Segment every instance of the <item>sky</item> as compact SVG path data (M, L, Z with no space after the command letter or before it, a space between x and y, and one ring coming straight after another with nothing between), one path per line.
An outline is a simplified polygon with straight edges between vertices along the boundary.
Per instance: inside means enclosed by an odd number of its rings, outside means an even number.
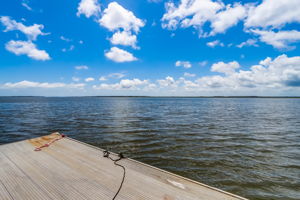
M103 0L74 0L70 1L52 0L0 0L0 96L12 95L65 96L130 95L155 96L235 96L239 95L262 96L300 96L300 0L246 0L242 1L230 0Z

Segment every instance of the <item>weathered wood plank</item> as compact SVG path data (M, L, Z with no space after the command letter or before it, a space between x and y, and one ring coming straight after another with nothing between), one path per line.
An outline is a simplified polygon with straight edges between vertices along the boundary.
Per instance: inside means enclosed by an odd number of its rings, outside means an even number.
M22 166L22 169L28 173L30 177L36 184L40 185L47 190L47 192L51 194L52 199L78 199L76 198L84 199L88 199L79 193L77 189L72 186L73 182L68 183L65 179L60 176L57 172L61 170L63 166L55 160L54 160L42 151L39 155L35 154L34 156L27 151L32 152L32 147L26 143L22 143L20 144L13 144L6 148L4 152L9 157L19 166ZM13 149L18 150L18 153L11 151ZM73 170L71 169L63 169L66 170Z
M1 181L5 186L7 190L12 197L17 200L18 199L31 200L29 199L36 200L52 199L49 195L44 192L43 188L33 182L27 174L26 174L7 157L2 153L0 153L0 177Z
M0 199L3 200L13 200L13 198L6 188L7 187L3 184L1 180L0 181Z
M121 168L114 165L112 161L103 157L103 150L69 138L64 138L56 141L49 146L42 149L42 151L34 151L35 148L52 141L60 135L53 134L52 135L25 141L0 146L0 195L1 199L13 200L26 199L37 199L41 200L56 199L60 199L107 200L111 200L118 188L122 178L123 172ZM222 199L226 200L245 199L208 186L173 174L150 166L130 159L124 159L118 162L126 168L126 177L122 188L117 198L125 200L141 199L152 200L156 199L169 200L177 200L181 199L190 200L205 200Z

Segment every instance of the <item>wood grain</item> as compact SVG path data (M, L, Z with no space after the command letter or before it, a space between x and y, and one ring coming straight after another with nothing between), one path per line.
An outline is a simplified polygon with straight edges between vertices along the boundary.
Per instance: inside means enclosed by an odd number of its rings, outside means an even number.
M75 200L108 200L112 199L118 188L122 178L123 172L121 168L114 165L112 161L103 157L103 150L67 137L54 142L48 147L43 148L41 151L34 151L35 148L50 142L58 137L58 132L47 136L0 146L0 199L9 200L48 200L52 199ZM245 199L243 198L223 191L145 164L139 162L131 159L124 159L118 162L126 168L126 177L122 188L116 199L129 200L197 200L214 200L218 199L226 200ZM113 153L112 156L117 157Z

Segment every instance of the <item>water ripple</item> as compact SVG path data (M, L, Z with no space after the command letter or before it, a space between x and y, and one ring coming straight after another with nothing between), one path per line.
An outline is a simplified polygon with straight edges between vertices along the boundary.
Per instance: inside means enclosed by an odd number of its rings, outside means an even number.
M253 199L300 199L300 99L256 99L184 98L101 98L91 97L57 98L31 97L0 97L0 144L7 143L48 134L54 131L59 131L77 139L103 148L107 148L116 152L123 152L130 157L222 189Z

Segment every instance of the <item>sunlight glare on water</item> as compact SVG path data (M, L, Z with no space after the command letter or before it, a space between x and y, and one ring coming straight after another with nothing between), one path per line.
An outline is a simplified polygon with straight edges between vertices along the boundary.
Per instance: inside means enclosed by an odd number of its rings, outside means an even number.
M3 144L48 134L54 131L58 131L74 138L102 148L107 148L115 152L123 152L130 157L155 166L251 199L300 199L300 99L270 98L150 98L84 97L62 98L27 97L0 97L0 143Z

